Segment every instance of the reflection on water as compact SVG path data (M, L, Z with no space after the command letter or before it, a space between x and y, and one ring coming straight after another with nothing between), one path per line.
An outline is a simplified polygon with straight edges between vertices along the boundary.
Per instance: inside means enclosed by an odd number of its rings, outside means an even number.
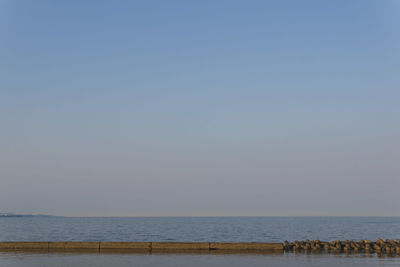
M46 266L96 266L100 267L105 266L184 266L227 266L231 267L240 266L275 266L279 267L288 266L322 266L326 267L343 266L400 266L400 257L393 257L383 256L379 257L375 254L327 254L323 253L319 254L291 253L263 254L216 254L212 253L198 254L158 254L136 254L112 253L108 254L92 253L22 253L0 252L0 266L18 267L27 266L33 267Z

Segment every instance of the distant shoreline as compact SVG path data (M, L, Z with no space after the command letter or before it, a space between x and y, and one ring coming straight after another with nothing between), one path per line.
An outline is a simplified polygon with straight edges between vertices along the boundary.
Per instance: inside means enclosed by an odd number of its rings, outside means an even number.
M55 217L52 215L48 215L40 214L34 215L36 214L20 214L4 213L0 213L0 218L5 218L22 217Z

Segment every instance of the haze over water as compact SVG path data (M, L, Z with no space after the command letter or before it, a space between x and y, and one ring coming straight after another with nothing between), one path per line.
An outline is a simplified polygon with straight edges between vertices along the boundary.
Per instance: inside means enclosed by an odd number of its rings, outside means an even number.
M196 1L13 1L1 0L0 5L0 192L1 212L30 213L81 216L123 216L320 215L400 215L398 200L400 163L400 3L394 0L374 1Z

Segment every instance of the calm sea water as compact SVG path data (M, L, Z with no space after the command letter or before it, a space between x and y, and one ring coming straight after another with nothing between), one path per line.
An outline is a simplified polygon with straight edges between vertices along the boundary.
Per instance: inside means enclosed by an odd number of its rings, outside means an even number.
M102 267L111 266L115 267L124 266L161 266L165 267L174 266L189 266L193 267L214 266L228 267L245 266L267 266L282 267L286 266L301 267L315 266L334 267L341 266L364 267L389 266L400 266L400 257L379 257L375 255L357 254L353 255L337 254L312 254L308 255L303 253L292 253L265 255L259 255L249 254L237 255L189 254L88 254L66 253L59 254L53 253L32 254L26 253L0 253L0 266L15 267L23 267L27 266L31 267L54 266L62 267L73 266L95 266Z
M0 218L0 241L179 241L262 242L280 242L287 240L319 239L323 240L368 239L374 240L378 237L385 238L400 239L400 217L147 217L126 217L122 218L112 217L97 218L89 217L85 218L57 217L20 217L18 218ZM295 253L229 255L229 254L106 254L92 253L34 253L0 252L0 266L20 267L25 266L35 267L40 266L115 266L227 266L231 267L240 266L294 266L298 267L313 266L363 266L367 267L378 266L400 266L400 256L392 257L373 254L317 254Z
M193 241L248 242L276 242L311 239L317 239L329 241L337 239L344 240L354 240L367 239L374 240L378 237L396 239L400 239L400 217L20 217L8 218L0 217L0 241L184 241L189 242Z

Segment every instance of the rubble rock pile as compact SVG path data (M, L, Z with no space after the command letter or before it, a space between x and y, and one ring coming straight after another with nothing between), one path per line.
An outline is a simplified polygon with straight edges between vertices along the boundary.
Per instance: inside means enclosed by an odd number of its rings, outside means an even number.
M333 241L329 242L317 240L296 241L292 242L284 241L284 251L305 251L316 252L320 251L331 252L360 252L375 253L396 254L400 254L400 240L394 240L386 239L385 241L379 238L375 242L368 240L355 241L349 240L342 241L338 240Z

